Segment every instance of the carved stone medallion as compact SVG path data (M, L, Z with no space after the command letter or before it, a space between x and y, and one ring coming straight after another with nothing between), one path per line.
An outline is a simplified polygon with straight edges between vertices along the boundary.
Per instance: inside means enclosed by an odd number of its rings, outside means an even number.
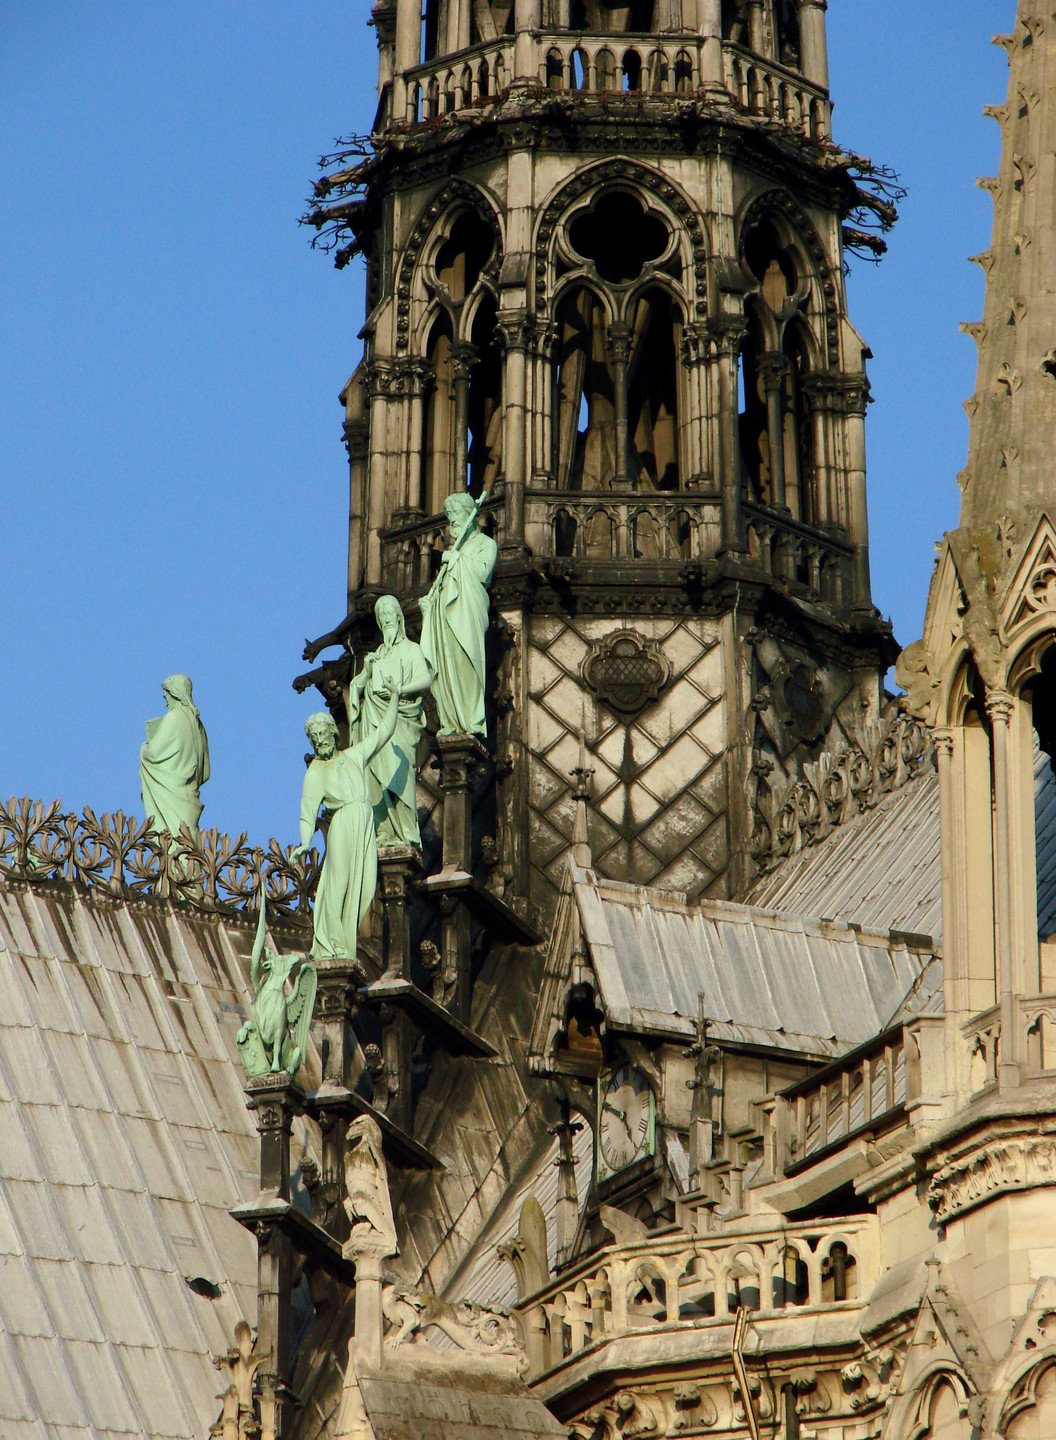
M658 698L670 675L670 665L657 646L632 630L624 629L615 632L597 644L582 664L583 678L593 694L621 714L633 715Z

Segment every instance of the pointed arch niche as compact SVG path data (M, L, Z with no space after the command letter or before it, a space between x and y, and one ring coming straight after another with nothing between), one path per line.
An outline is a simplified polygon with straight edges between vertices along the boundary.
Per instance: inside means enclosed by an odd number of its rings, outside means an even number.
M677 491L689 465L684 442L687 408L687 385L682 356L687 304L681 285L684 268L681 237L674 222L649 203L649 198L618 184L600 187L587 202L569 211L557 233L556 268L560 277L553 309L552 387L552 471L556 489L576 491L619 490Z
M437 516L449 494L464 489L475 495L494 485L502 466L502 357L495 296L495 279L501 252L494 220L482 207L461 201L435 224L427 241L421 243L421 257L412 280L404 284L407 308L425 313L416 329L420 338L416 346L423 374L420 431L413 418L408 427L409 444L420 448L415 469L420 476L419 494L409 497L412 510Z
M745 301L746 331L741 353L739 382L741 458L749 500L789 514L795 519L815 526L829 524L831 517L826 474L818 463L821 414L812 393L812 378L819 372L821 351L814 303L815 279L805 246L783 217L759 214L742 233L741 259L750 287Z

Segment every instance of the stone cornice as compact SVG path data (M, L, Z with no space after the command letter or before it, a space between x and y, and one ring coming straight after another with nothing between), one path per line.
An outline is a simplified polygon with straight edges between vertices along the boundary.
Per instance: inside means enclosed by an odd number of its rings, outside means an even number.
M714 155L752 170L766 180L793 186L798 196L810 204L842 212L853 203L851 181L830 162L837 149L824 149L727 108L717 110L704 101L625 101L614 94L603 107L565 94L557 101L547 93L469 120L457 117L377 137L378 152L371 168L368 204L390 190L406 190L494 160L516 150L528 149L547 154L610 157L615 153L655 161L665 154L673 157Z
M1027 1086L1020 1090L993 1093L974 1103L914 1152L930 1178L927 1200L939 1224L944 1224L1000 1195L1037 1188L1056 1186L1056 1103L1048 1086Z

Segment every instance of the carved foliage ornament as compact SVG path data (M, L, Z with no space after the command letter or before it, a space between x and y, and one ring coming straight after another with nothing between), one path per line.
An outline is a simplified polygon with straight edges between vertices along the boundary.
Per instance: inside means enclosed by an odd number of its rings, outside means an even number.
M922 771L934 754L928 731L918 721L887 708L878 726L871 726L858 737L858 742L803 766L801 776L775 796L767 778L773 767L765 755L756 755L755 767L757 778L753 856L760 869L767 869L792 854L825 838L836 826L877 805L882 798Z
M621 714L634 715L656 700L670 677L670 664L656 645L632 630L624 629L615 632L594 647L582 664L582 675L590 691L599 699Z
M59 801L46 805L25 797L0 804L0 883L65 882L106 897L176 901L204 912L249 919L255 913L263 885L272 917L311 923L310 898L318 878L319 862L314 850L297 862L273 838L267 851L247 845L245 833L233 839L214 829L191 831L185 826L177 837L155 829L147 822L120 812L98 816L87 806L82 816L61 812Z
M434 1349L445 1346L441 1353L446 1353L451 1346L468 1354L484 1357L506 1356L511 1358L516 1369L523 1372L527 1366L527 1358L522 1346L520 1330L516 1319L504 1310L487 1308L466 1300L453 1303L436 1296L397 1284L389 1284L382 1291L382 1308L385 1325L384 1344L390 1350L404 1345L427 1346ZM439 1333L430 1340L424 1338L430 1329Z
M988 1143L940 1169L933 1178L928 1193L928 1202L940 1225L998 1193L1056 1185L1056 1136L1015 1138L1001 1143Z

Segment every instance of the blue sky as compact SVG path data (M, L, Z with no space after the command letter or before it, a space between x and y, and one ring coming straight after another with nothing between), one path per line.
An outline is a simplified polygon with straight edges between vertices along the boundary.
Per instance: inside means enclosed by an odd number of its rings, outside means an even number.
M364 0L95 0L6 0L0 11L0 532L0 792L139 813L137 757L145 720L161 712L160 681L174 670L190 674L211 741L214 777L205 788L203 824L295 842L306 714L317 705L291 690L305 636L327 631L345 612L347 474L337 394L358 359L362 279L354 266L337 273L296 224L320 153L339 134L368 129L375 108L376 50ZM975 348L956 326L982 313L982 275L965 260L990 242L990 199L973 182L998 166L997 130L980 106L1005 99L1006 65L990 34L1013 27L1013 0L830 0L829 22L836 139L897 168L911 191L882 266L856 265L849 284L853 320L874 351L868 436L874 596L904 644L919 634L935 539L958 520L956 474L964 463Z

